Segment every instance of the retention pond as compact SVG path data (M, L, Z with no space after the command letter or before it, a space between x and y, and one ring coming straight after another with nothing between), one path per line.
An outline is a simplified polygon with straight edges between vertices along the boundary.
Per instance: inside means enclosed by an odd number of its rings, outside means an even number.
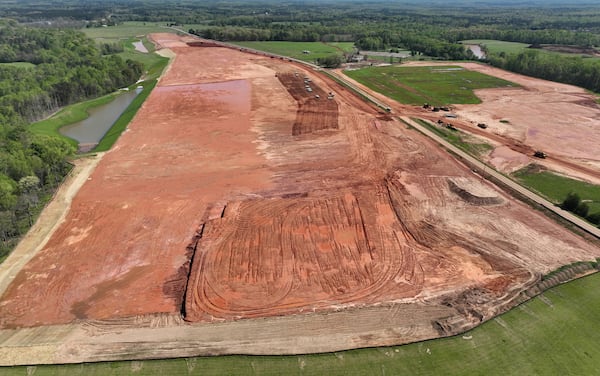
M116 96L114 100L104 105L88 109L89 117L81 121L60 128L60 133L79 142L79 152L87 152L93 149L140 92L143 90L139 88L133 91L128 91Z

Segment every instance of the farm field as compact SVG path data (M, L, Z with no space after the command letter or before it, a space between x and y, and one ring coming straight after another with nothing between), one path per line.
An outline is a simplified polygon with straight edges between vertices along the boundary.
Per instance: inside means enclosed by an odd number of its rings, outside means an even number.
M435 106L454 104L481 103L479 99L472 90L486 88L511 87L519 86L510 82L476 72L470 71L457 66L445 66L437 65L428 67L407 67L403 66L383 67L372 67L355 70L344 71L345 74L366 86L390 98L406 104L421 105L425 102Z
M297 375L362 375L384 370L386 374L453 375L477 374L500 375L593 374L598 372L596 359L600 356L600 350L597 345L600 340L600 334L597 329L600 312L600 292L596 287L600 282L600 274L596 274L558 286L496 318L464 334L454 337L401 346L384 347L313 355L283 356L242 356L208 357L67 365L0 368L0 376L45 375L206 375Z
M236 45L267 52L290 57L309 62L313 62L319 58L323 58L332 54L341 54L344 52L351 51L353 44L352 42L340 42L335 44L331 43L313 42L290 42L268 41L262 42L235 42ZM305 50L311 52L308 54L303 54Z
M167 28L164 22L147 22L127 21L115 26L84 28L80 30L93 39L106 41L109 40L117 40L131 38L138 36L144 36L148 34L157 32L164 33L175 33L177 31ZM195 27L195 25L191 25L191 27Z

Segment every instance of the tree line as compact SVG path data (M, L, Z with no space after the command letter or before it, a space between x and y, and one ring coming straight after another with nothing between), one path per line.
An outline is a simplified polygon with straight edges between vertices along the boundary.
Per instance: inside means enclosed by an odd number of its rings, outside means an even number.
M531 49L515 54L487 54L487 60L491 65L514 72L530 76L578 86L600 93L600 62L578 56L565 56L557 54L550 54Z
M62 139L34 134L29 131L27 125L31 122L44 117L65 105L103 95L134 83L142 75L143 67L139 62L124 61L117 55L105 53L117 52L119 48L98 46L80 32L72 30L41 29L20 26L14 21L0 20L0 260L10 250L20 235L24 233L32 223L36 212L62 180L70 168L68 158L74 151L73 146Z
M596 225L600 228L600 212L594 213L589 213L589 206L586 202L582 201L579 195L574 192L570 192L560 205L562 209L569 211L585 219L591 223Z

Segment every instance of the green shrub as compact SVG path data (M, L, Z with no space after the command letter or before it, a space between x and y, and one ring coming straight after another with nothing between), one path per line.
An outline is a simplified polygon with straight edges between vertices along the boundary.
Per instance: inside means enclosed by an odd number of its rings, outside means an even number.
M570 192L565 199L561 205L561 208L568 211L574 212L579 206L581 201L580 196L576 193Z

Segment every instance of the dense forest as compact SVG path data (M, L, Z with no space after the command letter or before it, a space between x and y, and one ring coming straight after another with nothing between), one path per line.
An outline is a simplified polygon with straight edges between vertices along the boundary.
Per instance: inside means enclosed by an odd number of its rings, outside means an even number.
M26 124L48 115L65 105L105 94L136 82L142 73L142 64L132 61L123 61L119 56L102 54L118 51L118 46L98 46L80 32L74 30L40 29L20 26L14 21L0 20L0 258L5 254L18 236L30 226L35 212L45 196L49 195L70 169L67 159L74 151L70 144L61 139L31 134Z

